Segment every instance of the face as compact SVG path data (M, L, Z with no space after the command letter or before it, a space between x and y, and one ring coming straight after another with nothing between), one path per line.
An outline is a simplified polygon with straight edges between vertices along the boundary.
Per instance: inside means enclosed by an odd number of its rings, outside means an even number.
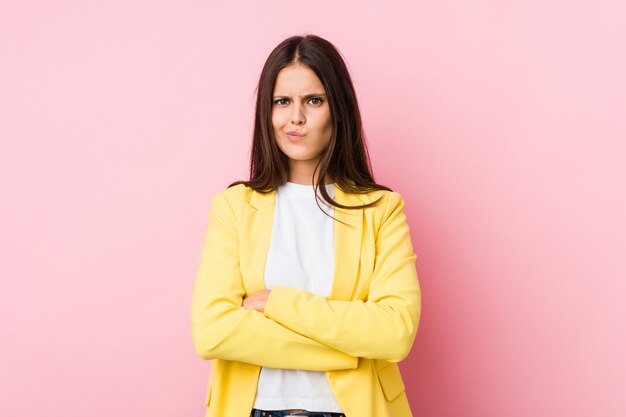
M289 158L291 177L297 177L305 180L302 182L309 182L314 169L323 152L329 144L332 132L332 122L326 94L321 82L310 68L302 64L291 64L280 71L277 76L274 88L272 101L272 122L275 139L278 147ZM298 136L288 135L294 130Z

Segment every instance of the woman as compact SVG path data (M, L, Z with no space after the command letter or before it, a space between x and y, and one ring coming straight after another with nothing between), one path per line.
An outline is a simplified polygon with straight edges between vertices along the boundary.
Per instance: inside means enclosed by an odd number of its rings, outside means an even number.
M213 359L206 399L207 417L333 416L362 417L405 417L412 416L397 363L409 354L418 326L422 301L402 195L374 182L365 143L354 87L342 57L330 42L313 35L288 37L272 51L263 68L258 87L249 181L237 181L212 197L208 224L192 297L191 328L196 353L204 359Z

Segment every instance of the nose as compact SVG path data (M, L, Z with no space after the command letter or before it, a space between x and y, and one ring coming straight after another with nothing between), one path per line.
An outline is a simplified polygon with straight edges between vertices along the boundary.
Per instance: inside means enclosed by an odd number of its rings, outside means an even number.
M293 105L293 110L291 116L291 121L294 125L298 125L304 123L305 119L301 104L296 102L294 106Z

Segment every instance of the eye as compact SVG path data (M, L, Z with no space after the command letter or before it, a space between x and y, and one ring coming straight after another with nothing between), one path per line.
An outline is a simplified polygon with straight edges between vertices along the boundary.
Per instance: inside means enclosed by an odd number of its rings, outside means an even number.
M282 99L278 99L274 101L274 104L278 104L279 105L286 104L281 102L288 100L287 99L281 98Z
M317 103L313 103L316 104L320 104L324 101L322 99L315 97L310 99L313 100L317 100Z

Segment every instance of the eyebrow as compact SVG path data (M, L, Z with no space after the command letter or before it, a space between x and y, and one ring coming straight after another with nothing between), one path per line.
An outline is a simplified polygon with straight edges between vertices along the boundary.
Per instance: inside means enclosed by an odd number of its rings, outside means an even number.
M304 96L301 97L303 98L307 98L318 97L322 96L326 97L326 94L320 93L314 93L312 94L308 94ZM277 96L273 96L273 99L282 98L291 98L291 97L283 95L279 95Z

